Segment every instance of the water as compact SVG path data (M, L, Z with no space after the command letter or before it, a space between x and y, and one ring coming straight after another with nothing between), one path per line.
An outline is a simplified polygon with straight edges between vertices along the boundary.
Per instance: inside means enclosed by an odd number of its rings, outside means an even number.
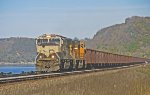
M0 66L0 72L8 73L11 72L14 74L18 74L22 72L23 70L25 72L36 71L36 68L34 64L30 64L32 65L13 65L15 66L11 65Z

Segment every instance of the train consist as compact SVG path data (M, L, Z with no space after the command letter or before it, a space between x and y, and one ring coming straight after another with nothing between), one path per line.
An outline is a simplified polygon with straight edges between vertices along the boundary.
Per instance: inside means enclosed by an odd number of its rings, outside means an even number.
M148 62L150 61L149 59L135 57L122 55L114 54L106 52L104 52L96 50L88 49L85 48L85 42L82 40L74 40L58 35L53 34L49 35L48 34L44 34L40 36L36 39L36 41L37 55L35 59L37 67L45 68L50 71L69 70L73 70L83 68L81 69L87 68L89 69L94 68L109 67L116 66L120 66L133 64L137 64L141 63Z
M86 49L85 60L86 58L87 68L92 68L107 67L120 66L131 65L150 62L150 59L142 58L135 57L123 55L115 54L101 51L89 49Z

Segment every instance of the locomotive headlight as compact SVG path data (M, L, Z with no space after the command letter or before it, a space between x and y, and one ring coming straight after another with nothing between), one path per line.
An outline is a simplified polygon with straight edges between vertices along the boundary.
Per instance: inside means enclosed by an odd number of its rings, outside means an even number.
M52 55L51 58L54 58L56 56Z
M39 56L39 58L42 58L42 56Z
M77 50L79 48L73 48Z

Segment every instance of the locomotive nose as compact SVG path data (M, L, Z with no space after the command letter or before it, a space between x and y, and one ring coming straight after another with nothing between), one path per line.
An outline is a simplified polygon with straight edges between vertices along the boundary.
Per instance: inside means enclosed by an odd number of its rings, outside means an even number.
M37 67L39 69L37 70L46 71L58 71L60 69L59 66L59 56L58 58L57 53L50 53L48 57L44 58L42 58L41 63L41 65Z
M56 53L53 53L49 55L49 58L52 60L58 60L58 55L57 57Z

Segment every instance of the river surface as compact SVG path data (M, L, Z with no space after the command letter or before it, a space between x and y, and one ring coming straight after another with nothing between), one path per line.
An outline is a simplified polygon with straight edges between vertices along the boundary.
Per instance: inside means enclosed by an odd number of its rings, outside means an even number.
M23 70L25 72L36 71L36 66L34 64L31 64L27 65L13 65L15 66L11 65L3 65L5 66L1 65L3 66L0 65L0 72L9 73L10 72L14 74L18 74L22 72Z

